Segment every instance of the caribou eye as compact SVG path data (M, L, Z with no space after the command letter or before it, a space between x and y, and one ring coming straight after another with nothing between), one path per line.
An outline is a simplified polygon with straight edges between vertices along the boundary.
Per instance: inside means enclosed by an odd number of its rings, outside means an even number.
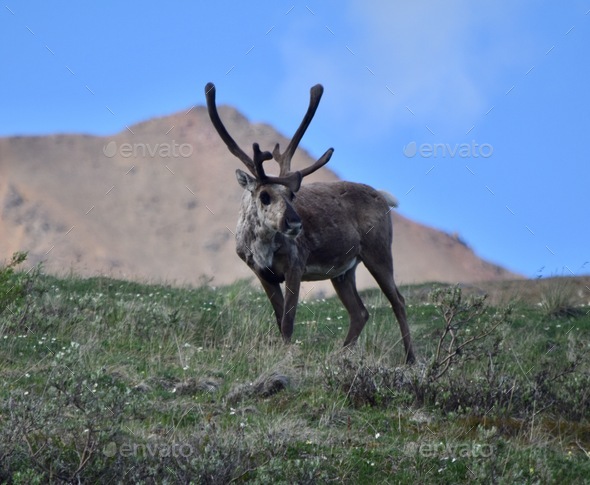
M259 196L260 200L263 205L269 205L271 201L271 198L267 191L262 191Z

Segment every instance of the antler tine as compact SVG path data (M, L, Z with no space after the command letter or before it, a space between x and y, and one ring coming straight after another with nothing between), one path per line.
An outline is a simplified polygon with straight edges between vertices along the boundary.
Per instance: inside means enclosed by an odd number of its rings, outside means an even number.
M254 161L257 179L263 184L280 184L290 188L293 192L297 192L301 186L302 176L300 172L290 173L284 176L275 177L273 176L268 176L264 173L263 164L264 161L272 159L273 155L269 151L262 152L259 147L258 143L253 144Z
M330 148L312 165L303 169L298 172L304 177L316 171L323 166L328 163L335 149Z
M279 143L276 143L272 153L275 160L279 164L280 170L280 175L286 175L290 170L290 162L287 167L284 167L284 161L280 151Z
M300 125L283 154L279 154L279 147L277 143L273 152L273 156L280 166L280 176L284 176L290 172L290 168L291 160L303 136L314 116L323 93L323 87L321 84L317 84L310 89L310 101L308 109Z
M219 116L216 105L215 98L216 91L213 83L209 82L205 87L205 92L209 116L217 132L232 154L242 161L253 175L257 176L257 169L252 159L242 150L228 133Z
M272 159L273 155L267 151L262 152L259 147L259 143L253 143L253 152L254 156L253 160L255 168L255 174L259 181L263 182L267 181L269 177L265 173L263 167L263 162Z

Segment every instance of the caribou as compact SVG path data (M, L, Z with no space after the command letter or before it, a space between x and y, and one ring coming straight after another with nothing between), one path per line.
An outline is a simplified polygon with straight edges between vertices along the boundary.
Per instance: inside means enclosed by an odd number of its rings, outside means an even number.
M250 173L237 169L236 175L239 185L244 189L236 232L236 252L257 276L273 308L279 330L285 342L289 343L293 333L301 281L309 281L330 279L337 294L349 315L349 328L343 346L349 346L355 343L369 318L369 314L356 289L355 272L359 263L363 262L389 301L399 325L404 346L406 363L414 363L415 356L406 315L404 298L395 284L393 270L391 209L397 205L395 197L364 184L342 181L324 183L318 182L302 185L302 179L328 163L334 150L330 148L312 165L297 171L291 171L291 160L318 107L324 88L319 84L311 88L308 110L285 151L281 153L278 142L272 152L261 150L258 143L253 143L252 158L241 149L227 131L217 111L215 86L210 82L204 87L209 116L216 131L231 153L243 163ZM263 162L275 159L279 167L279 176L266 175ZM284 296L281 286L284 282Z

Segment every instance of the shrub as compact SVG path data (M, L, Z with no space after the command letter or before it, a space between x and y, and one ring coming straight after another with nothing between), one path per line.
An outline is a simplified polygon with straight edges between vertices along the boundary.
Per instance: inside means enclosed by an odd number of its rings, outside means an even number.
M567 317L572 317L577 316L580 312L575 303L575 287L571 279L567 278L552 278L544 281L540 305L545 315L552 318Z
M11 260L4 267L0 267L0 315L13 304L22 299L26 292L27 280L26 275L14 272L16 268L26 260L27 254L23 252L18 252L13 254Z

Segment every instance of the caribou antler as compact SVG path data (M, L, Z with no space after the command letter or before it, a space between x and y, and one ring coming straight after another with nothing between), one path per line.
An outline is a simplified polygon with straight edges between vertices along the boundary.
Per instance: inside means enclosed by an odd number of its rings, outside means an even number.
M269 151L262 152L257 143L253 143L253 158L249 157L237 144L229 134L218 114L215 98L216 91L213 83L206 83L205 92L209 116L217 132L232 154L241 160L258 181L264 184L268 183L281 184L287 186L295 193L300 188L302 178L316 171L328 162L333 152L332 148L326 151L323 156L310 166L300 171L290 172L291 159L316 111L324 89L319 83L310 89L310 104L302 122L284 153L281 155L278 142L271 155ZM263 162L274 158L279 163L280 172L278 177L267 176L263 169Z
M291 173L291 160L302 138L314 116L322 96L323 92L323 85L317 84L310 89L310 101L308 109L301 123L287 147L285 151L281 154L278 142L274 147L273 154L274 159L279 163L280 169L280 176L285 176ZM312 165L302 170L301 173L302 177L311 174L320 168L328 162L333 152L332 147Z
M255 171L256 178L263 184L280 184L289 187L293 192L297 192L301 186L302 174L299 172L291 173L278 177L268 176L264 173L263 166L264 161L272 159L273 155L269 151L262 152L259 147L258 143L254 143L253 147Z
M229 134L223 124L219 116L216 105L215 98L216 91L214 84L209 82L205 87L205 92L209 116L217 132L232 154L242 161L253 175L257 175L255 165L253 161L237 144Z

